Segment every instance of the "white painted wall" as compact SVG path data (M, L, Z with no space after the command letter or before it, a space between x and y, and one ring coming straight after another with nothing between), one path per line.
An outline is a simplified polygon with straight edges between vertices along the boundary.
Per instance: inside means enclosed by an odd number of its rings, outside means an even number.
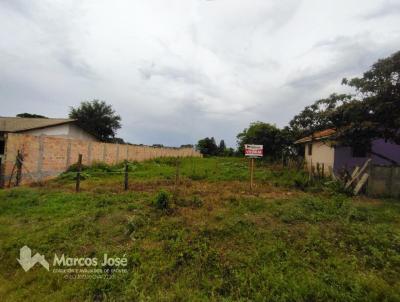
M306 144L305 149L305 157L307 164L308 169L311 169L311 165L316 168L318 162L320 165L324 164L324 168L325 174L328 174L331 167L333 170L334 164L334 156L335 150L333 146L328 142L322 142L318 141L312 143L312 154L310 157L308 150L310 144Z
M55 126L38 129L23 131L24 134L36 136L44 135L55 136L68 136L69 132L69 124L65 124L61 125L57 125Z
M38 129L30 130L21 132L28 135L38 136L43 135L52 136L56 136L60 137L77 139L82 140L97 141L97 139L77 126L73 124L62 124L64 125L59 125Z
M98 141L97 140L95 137L88 133L83 130L77 126L73 124L69 124L69 132L68 136L77 139L94 141Z

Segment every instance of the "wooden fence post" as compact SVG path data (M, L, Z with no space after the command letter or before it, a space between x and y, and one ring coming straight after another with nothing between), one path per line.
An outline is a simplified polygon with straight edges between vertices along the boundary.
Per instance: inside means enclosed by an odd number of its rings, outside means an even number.
M128 163L129 162L125 161L124 179L124 190L127 191L129 186L128 179Z
M180 162L179 158L177 158L176 163L176 173L175 182L176 188L179 184L179 180L180 166Z
M19 186L22 180L22 172L23 156L20 152L20 150L19 149L17 154L16 161L16 166L17 170L16 177L16 186Z
M180 166L180 162L179 158L176 158L176 169L175 180L174 189L173 198L174 202L177 202L178 198L179 190L179 182Z
M196 173L195 165L194 158L195 157L191 157L192 169L192 175L193 177Z
M253 186L254 172L254 158L251 158L250 169L250 188L251 192L253 190Z
M76 183L76 192L79 192L80 190L80 181L82 165L82 154L79 154L77 166L77 170Z
M3 172L3 168L2 157L0 157L0 188L4 188L4 181Z

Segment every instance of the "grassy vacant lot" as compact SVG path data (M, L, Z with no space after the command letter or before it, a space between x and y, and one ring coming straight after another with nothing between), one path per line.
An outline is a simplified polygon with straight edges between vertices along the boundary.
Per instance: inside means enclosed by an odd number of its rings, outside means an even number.
M301 173L265 166L257 167L257 187L253 193L249 192L247 165L244 159L184 159L181 166L181 184L174 195L175 167L173 159L165 159L130 165L130 191L122 191L122 176L111 172L122 171L122 167L109 168L101 165L85 170L81 194L74 193L73 173L67 173L59 179L38 187L25 187L0 191L0 301L92 301L331 301L400 301L400 202L395 200L381 200L347 196L336 193L335 185L319 186L307 183L307 177ZM103 253L119 257L126 255L128 259L128 274L102 274L104 278L83 280L67 279L61 274L53 273L51 261L54 253L77 257L103 257ZM50 263L50 273L38 265L25 273L15 259L19 257L19 249L25 245L46 256ZM154 204L160 189L170 193L170 210L161 210Z

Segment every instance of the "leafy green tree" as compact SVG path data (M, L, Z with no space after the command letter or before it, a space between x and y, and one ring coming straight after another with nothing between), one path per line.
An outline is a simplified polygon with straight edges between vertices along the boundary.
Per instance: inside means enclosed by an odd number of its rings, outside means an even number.
M36 114L26 113L19 113L21 114L17 114L16 117L27 118L48 118L45 116Z
M184 144L179 147L181 148L191 148L195 147L191 144Z
M218 147L218 154L219 156L223 156L225 155L226 147L224 140L221 140Z
M290 128L293 136L297 139L301 137L307 136L317 131L326 130L324 129L332 128L336 126L334 121L332 118L332 114L336 111L338 107L344 104L349 102L351 100L351 96L346 94L332 94L326 99L322 99L318 100L313 104L304 108L299 114L294 116L294 117L289 123Z
M376 138L382 138L400 144L400 50L387 58L378 60L372 67L359 78L357 77L349 80L345 78L342 83L354 88L357 94L353 100L339 107L337 111L331 117L339 131L338 138L347 143L354 143L358 144L370 141Z
M125 142L123 138L117 137L115 137L111 139L110 140L111 143L122 144L127 144L129 143Z
M276 160L280 159L284 151L291 143L294 139L288 137L289 133L284 132L280 129L274 125L266 123L260 122L250 123L250 127L245 129L237 135L238 150L240 154L244 154L244 144L259 144L263 145L264 151L264 156L271 160Z
M88 101L82 102L78 108L71 107L69 115L70 119L76 119L79 126L96 137L100 140L106 142L112 142L115 137L117 130L122 127L120 123L121 117L115 113L111 105L106 104L104 101L94 100L92 101Z
M205 156L214 156L218 155L218 147L215 141L214 137L208 138L210 137L206 137L206 138L199 140L196 146L196 149Z
M233 148L229 147L230 148L226 148L224 152L224 156L228 157L232 157L236 155L235 150Z
M370 149L372 140L382 138L400 145L400 50L387 58L378 60L362 77L357 77L349 80L344 77L342 84L355 88L356 95L338 94L332 94L329 98L316 101L313 105L306 107L300 114L296 115L290 123L291 130L296 137L308 135L316 131L331 128L336 129L335 139L339 144L355 147L366 147ZM372 153L394 163L394 161L382 155L368 150Z

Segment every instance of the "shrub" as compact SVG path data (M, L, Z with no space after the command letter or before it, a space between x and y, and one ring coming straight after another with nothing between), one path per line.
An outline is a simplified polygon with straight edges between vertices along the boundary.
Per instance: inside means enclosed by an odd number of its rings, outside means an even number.
M111 172L113 170L111 166L103 162L94 162L90 167L91 170L98 170L102 171Z
M192 200L192 206L195 207L199 208L202 207L203 203L203 202L198 196L194 196Z
M71 165L70 165L67 170L66 172L78 172L78 165L79 164L75 163ZM81 167L81 171L83 171L87 169L88 168L87 166L82 164Z
M159 191L155 199L155 205L158 209L165 210L169 209L170 205L170 194L167 192L163 190L162 190L160 191Z
M147 218L142 215L138 215L140 216L135 216L128 219L128 222L126 226L126 234L129 236L136 232L141 228L147 224Z
M61 176L57 177L62 180L67 180L72 181L76 180L77 174L77 172L65 172L59 175ZM89 174L85 172L81 172L80 175L80 179L83 180L90 178L90 176Z
M324 185L328 192L335 193L344 194L350 196L354 195L353 194L352 189L351 187L347 188L345 188L345 184L343 182L335 180L331 180L324 183Z
M299 189L303 191L310 185L310 183L307 176L303 174L296 174L293 180L294 186L294 187Z
M179 159L171 157L167 157L165 158L157 158L153 160L155 163L159 164L163 164L169 166L176 166L177 160Z

